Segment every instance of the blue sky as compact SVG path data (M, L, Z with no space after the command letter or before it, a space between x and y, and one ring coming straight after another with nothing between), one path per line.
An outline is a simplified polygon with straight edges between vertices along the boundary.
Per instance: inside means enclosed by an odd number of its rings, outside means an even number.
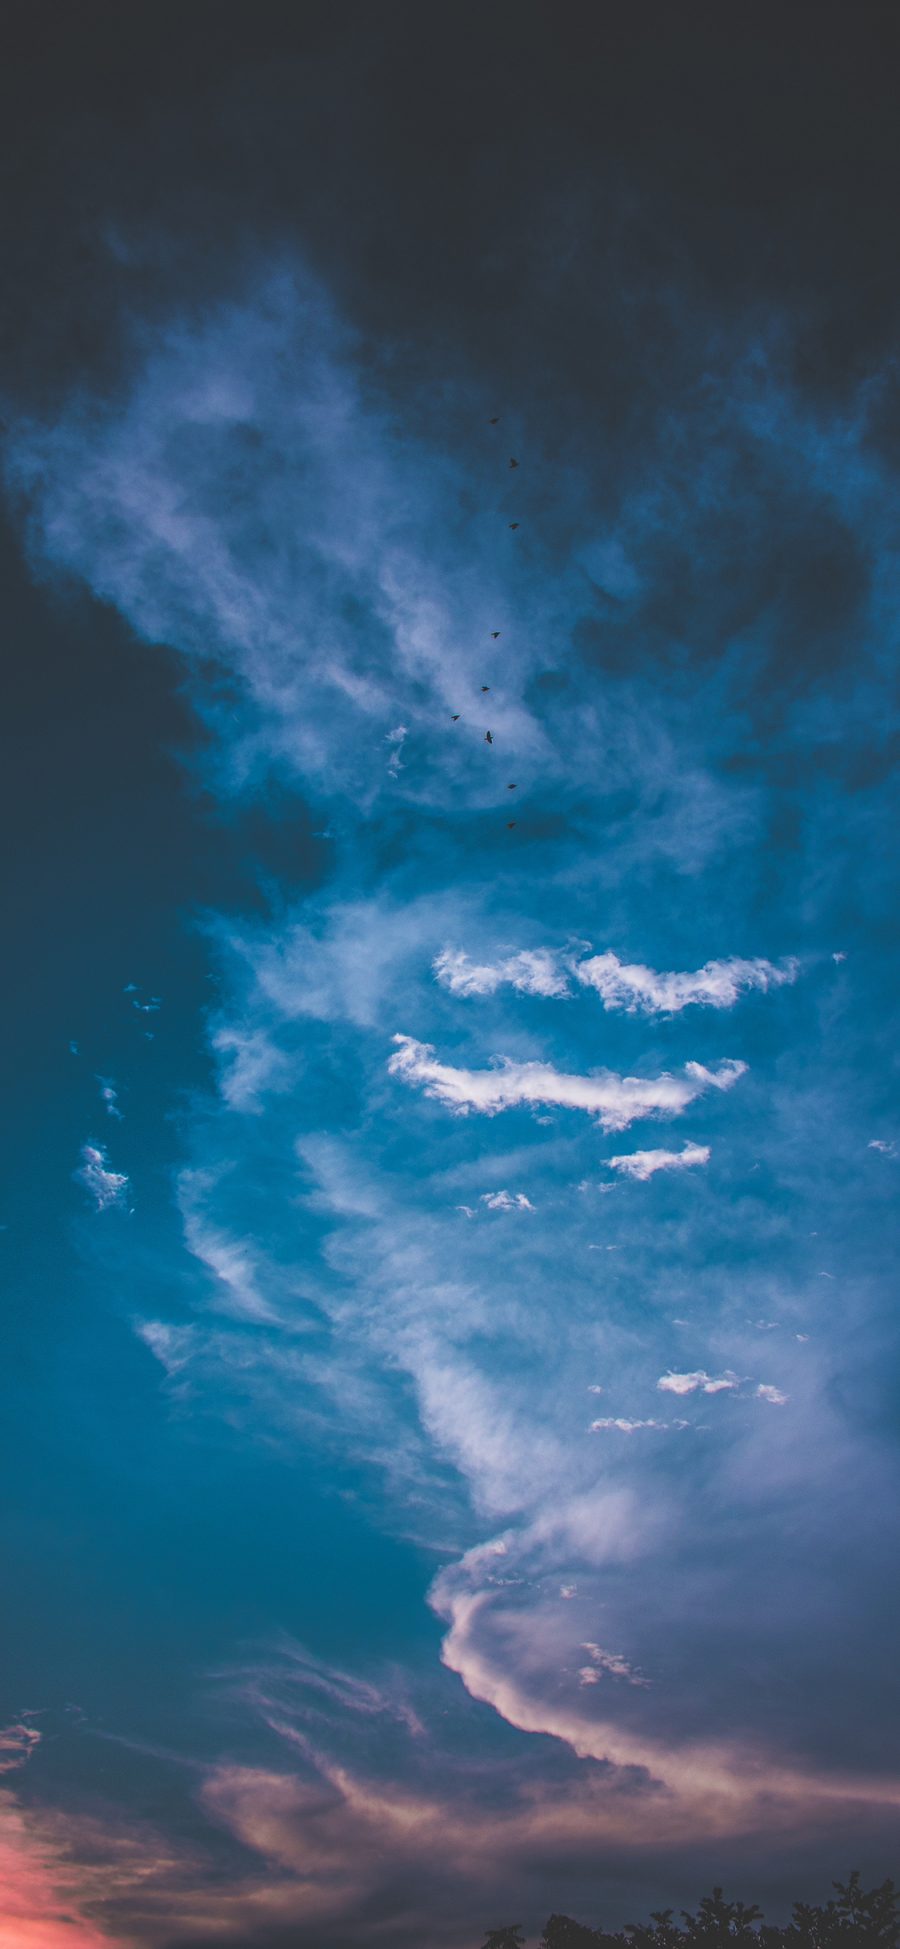
M17 839L13 1101L7 1175L9 1501L3 1535L16 1598L7 1621L0 1807L14 1890L1 1942L413 1944L462 1949L508 1900L533 1930L553 1906L610 1921L729 1876L778 1904L854 1860L884 1874L896 1818L897 1327L890 1249L898 1178L891 681L897 595L892 462L881 440L894 368L875 355L832 391L798 377L804 320L770 293L729 311L685 277L637 270L618 212L612 283L593 272L608 344L639 341L607 393L547 375L537 303L509 391L444 309L436 338L371 317L298 237L221 252L207 288L185 280L160 229L97 217L117 320L117 359L5 401L12 641L34 663L19 806L38 803L31 752L45 771L53 816L23 816ZM578 249L575 184L567 224L541 220L524 285Z

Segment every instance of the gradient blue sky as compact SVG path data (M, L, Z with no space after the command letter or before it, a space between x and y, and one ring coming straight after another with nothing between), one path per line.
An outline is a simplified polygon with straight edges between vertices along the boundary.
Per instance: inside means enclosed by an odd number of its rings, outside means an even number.
M467 14L410 50L399 7L382 46L362 11L234 14L239 44L197 77L204 46L165 12L149 48L113 41L101 6L90 21L107 94L59 55L47 110L74 185L45 184L20 129L30 224L63 196L40 260L16 237L19 364L4 356L5 612L12 699L7 752L9 1113L4 1154L4 1557L0 1857L10 1868L0 1944L303 1944L306 1949L463 1949L507 1909L536 1931L551 1907L612 1923L725 1878L778 1909L853 1861L884 1875L897 1837L897 1315L892 1263L900 1149L895 1077L896 291L885 294L887 143L875 95L838 134L828 115L843 62L878 69L875 12L850 50L826 36L804 101L801 45L712 40L698 9L676 53L696 82L699 120L619 14L570 14L570 44L533 8L511 77L500 8L481 43ZM479 121L497 87L501 127Z

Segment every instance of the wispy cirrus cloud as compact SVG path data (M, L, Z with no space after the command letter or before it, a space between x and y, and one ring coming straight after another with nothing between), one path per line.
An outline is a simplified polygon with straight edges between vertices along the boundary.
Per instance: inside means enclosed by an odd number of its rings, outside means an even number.
M483 1193L480 1200L489 1210L510 1211L534 1211L535 1207L524 1193L511 1193L507 1190L503 1189L495 1192Z
M611 1157L607 1161L608 1166L623 1175L644 1183L658 1172L687 1169L708 1164L711 1154L710 1147L688 1142L679 1152L662 1149L645 1150Z
M404 1034L393 1036L397 1049L388 1066L391 1073L421 1087L426 1094L462 1115L472 1111L490 1115L521 1105L580 1109L597 1118L605 1131L625 1130L634 1120L653 1115L676 1116L707 1089L729 1090L747 1070L742 1060L723 1060L715 1071L695 1062L687 1063L680 1077L666 1074L646 1079L609 1072L584 1075L564 1074L547 1063L501 1059L494 1069L475 1071L440 1063L432 1047Z
M41 1741L42 1733L25 1718L0 1729L0 1773L15 1771L25 1765Z
M384 1024L403 1021L418 1031L398 1038L391 1068L453 1111L577 1108L613 1132L644 1116L676 1116L706 1091L729 1091L746 1064L685 1061L685 1011L727 1009L791 982L798 965L757 959L704 960L714 911L721 940L751 941L750 889L770 882L768 785L746 764L746 641L694 604L716 649L716 697L724 707L698 712L679 637L666 635L646 665L639 602L666 568L660 536L707 582L709 511L732 507L748 443L759 479L793 494L798 469L832 497L849 440L793 419L755 360L749 393L715 394L715 439L695 446L718 456L729 434L734 478L715 470L696 489L676 467L612 518L573 481L554 559L512 571L459 510L485 505L443 443L398 442L371 366L355 372L353 337L312 279L277 276L240 304L213 307L154 336L122 398L83 399L61 422L24 428L13 441L11 473L30 499L35 545L115 605L141 636L175 647L193 671L194 699L213 740L215 789L252 800L273 775L313 795L333 850L325 892L290 887L257 920L220 918L213 927L226 993L210 1036L216 1095L186 1119L195 1169L180 1180L184 1239L193 1261L198 1316L188 1324L137 1323L173 1389L221 1404L240 1440L280 1439L331 1452L383 1486L377 1524L419 1535L450 1562L432 1586L447 1659L466 1692L524 1734L551 1735L565 1760L631 1769L602 1791L588 1765L574 1782L564 1815L551 1794L485 1825L495 1864L541 1836L697 1837L803 1819L827 1786L847 1808L859 1784L811 1765L792 1772L783 1750L801 1745L820 1707L798 1705L789 1728L745 1711L744 1687L707 1686L723 1644L723 1670L741 1669L748 1574L779 1576L791 1596L755 1657L791 1674L800 1698L809 1639L776 1489L801 1489L811 1523L863 1452L829 1400L825 1357L813 1383L827 1401L816 1443L796 1441L794 1416L712 1414L698 1442L663 1443L654 1378L672 1354L665 1321L690 1311L706 1337L687 1359L711 1361L670 1375L664 1393L734 1392L748 1313L775 1302L753 1290L767 1251L783 1265L783 1318L803 1320L804 1268L780 1204L798 1211L822 1196L802 1178L841 1120L818 1098L803 1116L793 1109L803 1062L797 1048L778 1046L782 1096L742 1091L729 1104L749 1189L705 1200L702 1225L650 1228L645 1198L603 1201L609 1256L591 1258L568 1190L596 1161L585 1119L566 1123L559 1145L532 1119L519 1152L502 1154L500 1132L411 1114L409 1099L384 1084ZM374 1905L390 1875L445 1858L452 1826L468 1873L480 1829L453 1794L329 1759L310 1785L292 1772L312 1722L276 1700L290 1764L221 1765L208 1780L207 1811L244 1844L258 1849L266 1883L210 1917L254 1940L263 1924L290 1927L298 1913L316 1934ZM580 1008L543 1011L552 1059L460 1068L437 1060L455 1003L468 997L584 998ZM765 939L815 938L822 855L800 854ZM442 1213L475 1185L528 1183L536 1205L526 1224L485 1228ZM603 1637L630 1670L674 1674L645 1698L644 1687L578 1685L572 1649ZM639 939L647 964L608 952L504 948L471 957L441 943L482 938L485 914L501 940ZM535 835L522 857L493 843L508 778L527 776ZM859 443L840 490L854 498L868 551L872 510L884 499ZM794 755L821 740L836 763L846 735L818 691ZM617 560L624 630L616 663L593 572ZM582 1426L585 1373L603 1372L611 1398L634 1411ZM347 1674L308 1677L343 1720L367 1722ZM767 1206L749 1164L773 1125L781 1189ZM639 1180L700 1157L636 1151L612 1168ZM488 630L502 615L504 660L484 670ZM496 1034L500 1047L521 1049L514 1001ZM183 1890L168 1911L188 1933L201 1926ZM492 749L484 746L480 682L491 680ZM298 1343L303 1298L316 1310L310 1345ZM771 1077L773 1047L753 1043L753 1068ZM573 1050L561 1040L582 1016L594 1024ZM863 1782L878 1805L896 1783ZM759 1383L758 1399L779 1405L782 1390Z

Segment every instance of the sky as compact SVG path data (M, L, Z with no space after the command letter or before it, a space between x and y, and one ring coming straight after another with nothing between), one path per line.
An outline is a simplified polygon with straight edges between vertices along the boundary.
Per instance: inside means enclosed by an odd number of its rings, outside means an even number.
M3 100L2 535L5 854L2 1425L0 1732L0 1948L466 1949L507 1919L535 1938L551 1909L610 1927L723 1883L777 1917L854 1864L877 1879L896 1869L898 1520L896 730L898 363L896 20L887 9L535 5L118 7L92 0L66 19L47 3L14 9Z

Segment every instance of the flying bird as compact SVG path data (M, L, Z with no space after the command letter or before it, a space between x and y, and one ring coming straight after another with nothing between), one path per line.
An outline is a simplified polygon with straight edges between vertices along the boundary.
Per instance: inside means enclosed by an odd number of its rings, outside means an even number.
M502 632L498 631L491 631L492 640L497 640Z
M510 830L514 828L516 824L516 821L507 822L507 829Z
M519 462L514 458L510 458L509 465L510 469L515 469L519 467Z
M460 714L453 714L451 721L456 722L460 720Z
M485 733L485 737L484 741L492 745L493 743L493 738L492 734L490 730Z
M520 524L517 522L511 522L508 527L512 530L516 530Z
M482 684L481 689L482 693L488 693L490 687Z
M499 424L499 416L490 417L489 424L494 425Z
M508 790L513 790L517 789L517 783L509 783L507 787Z

